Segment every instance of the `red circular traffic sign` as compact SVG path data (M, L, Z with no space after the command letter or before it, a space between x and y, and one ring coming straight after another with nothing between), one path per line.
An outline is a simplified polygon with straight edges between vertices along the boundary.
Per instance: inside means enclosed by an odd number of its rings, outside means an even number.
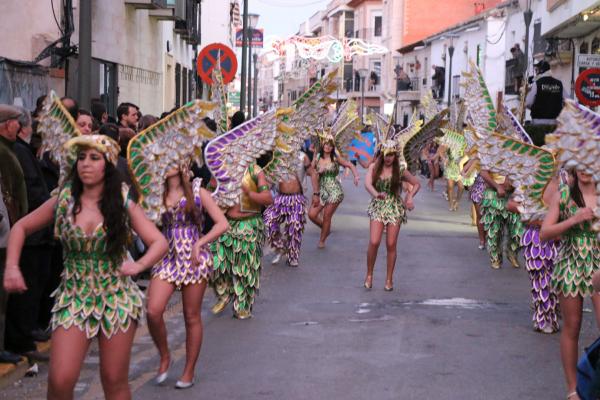
M600 106L600 68L591 68L583 71L577 78L575 86L575 92L577 97L581 103L590 107Z
M223 76L224 84L230 83L235 77L237 70L237 59L233 50L229 47L220 43L214 43L204 47L199 54L197 60L197 68L198 74L202 81L208 84L213 84L212 75L213 70L219 65Z

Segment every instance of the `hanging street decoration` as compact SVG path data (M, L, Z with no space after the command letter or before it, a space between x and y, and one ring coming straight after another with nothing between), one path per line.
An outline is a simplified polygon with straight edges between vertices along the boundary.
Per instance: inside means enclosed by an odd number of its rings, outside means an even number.
M266 48L281 57L285 56L288 50L294 49L301 58L322 61L328 61L332 63L337 63L343 60L350 61L353 56L365 56L389 53L388 49L380 45L368 43L361 39L353 38L347 38L337 39L333 36L311 37L292 36L292 37L285 39L276 38L267 44Z

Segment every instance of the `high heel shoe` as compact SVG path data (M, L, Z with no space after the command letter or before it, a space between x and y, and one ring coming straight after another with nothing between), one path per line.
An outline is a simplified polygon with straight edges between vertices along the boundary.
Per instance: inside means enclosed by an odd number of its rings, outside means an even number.
M384 291L393 291L393 283L391 282L390 281L388 286L388 281L386 281L386 283L384 287Z
M172 361L171 362L170 360L169 365L166 371L157 375L155 378L155 384L157 385L161 385L168 379L168 375L170 367L171 367Z
M191 382L185 382L178 380L175 385L175 389L187 389L191 388L194 384L194 383L193 379Z
M372 289L372 280L373 280L372 276L367 276L367 278L364 282L364 288L368 289Z

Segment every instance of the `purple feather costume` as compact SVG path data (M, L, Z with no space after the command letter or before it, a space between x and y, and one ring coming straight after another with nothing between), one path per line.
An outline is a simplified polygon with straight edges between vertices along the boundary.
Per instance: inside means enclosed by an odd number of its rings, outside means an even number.
M470 199L471 199L473 203L478 204L482 201L483 197L483 194L487 186L483 178L479 175L478 174L472 186L471 184L470 191Z
M179 291L182 286L198 283L209 278L212 272L213 258L207 246L200 251L200 263L196 266L192 261L192 248L194 244L200 237L201 227L195 219L184 211L187 201L184 196L175 207L167 210L162 216L163 233L169 244L169 251L160 262L152 268L152 277L157 277L175 285ZM192 184L195 204L197 215L201 215L202 206L200 196L201 179L195 179Z
M303 233L306 221L306 198L302 193L295 194L279 194L275 199L273 204L267 208L264 214L264 219L267 235L267 239L271 247L278 252L287 256L289 265L297 266L298 262L302 238Z
M558 305L557 296L551 285L552 275L555 260L560 246L559 242L553 241L541 241L539 236L540 228L534 225L528 225L521 239L521 244L524 248L524 255L532 286L532 295L534 310L533 321L535 330L547 332L554 332L558 331L559 327L557 315L558 313Z

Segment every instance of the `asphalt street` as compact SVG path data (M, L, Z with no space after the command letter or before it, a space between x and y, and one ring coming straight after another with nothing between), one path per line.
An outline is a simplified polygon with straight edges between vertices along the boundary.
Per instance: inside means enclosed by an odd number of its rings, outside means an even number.
M372 290L363 289L369 222L365 211L369 198L362 185L355 189L348 178L345 182L346 198L334 218L332 233L324 250L317 249L318 230L309 223L304 239L299 268L271 264L271 254L265 254L260 295L255 305L253 319L243 321L233 320L230 308L218 316L210 315L209 308L215 300L211 292L206 297L203 309L204 339L194 388L182 391L172 388L183 367L185 353L183 317L178 299L174 299L167 315L171 347L176 360L166 385L158 388L152 382L159 359L144 325L139 328L134 347L130 376L134 399L163 399L362 399L564 399L566 391L559 358L558 335L543 335L532 330L529 285L526 270L513 268L506 262L501 270L492 270L485 252L478 250L475 228L471 226L466 195L457 214L449 212L440 192L443 183L438 181L437 192L431 193L424 187L416 200L416 210L409 214L409 222L401 231L393 292L383 292L385 273L385 246L381 246ZM92 347L76 389L77 399L103 398L99 380L97 347ZM43 365L38 377L22 379L0 392L0 399L44 398L47 367ZM599 334L586 301L581 347L592 342Z

